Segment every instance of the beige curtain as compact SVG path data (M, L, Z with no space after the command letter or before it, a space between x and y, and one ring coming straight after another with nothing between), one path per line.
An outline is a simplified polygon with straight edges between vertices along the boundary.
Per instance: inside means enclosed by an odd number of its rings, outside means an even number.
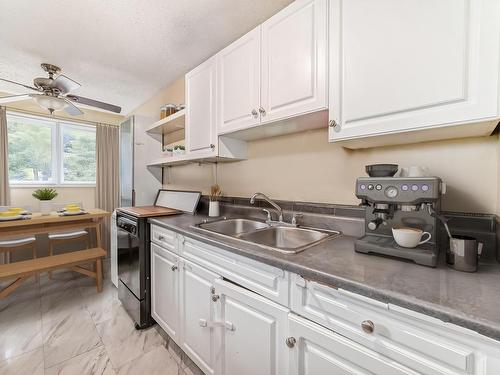
M110 125L101 124L97 124L96 133L96 207L107 211L111 212L119 205L119 127ZM110 245L110 221L106 220L103 229L103 245L105 249L109 251Z
M5 107L0 107L0 206L6 206L10 205L10 190L9 186L8 165L8 143L7 126L6 111Z

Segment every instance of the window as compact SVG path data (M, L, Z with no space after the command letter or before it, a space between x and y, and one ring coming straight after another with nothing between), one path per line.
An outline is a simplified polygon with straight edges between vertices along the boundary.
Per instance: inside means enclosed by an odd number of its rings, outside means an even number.
M60 127L62 152L62 160L61 183L95 183L96 167L96 137L95 128L60 123Z
M7 114L9 158L9 177L11 185L58 185L63 184L70 185L95 184L96 165L95 154L96 150L95 127L38 117L13 114Z

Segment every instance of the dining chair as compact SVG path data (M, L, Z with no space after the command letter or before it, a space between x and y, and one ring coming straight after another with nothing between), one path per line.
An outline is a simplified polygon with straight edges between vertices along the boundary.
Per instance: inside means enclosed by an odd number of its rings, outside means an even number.
M64 231L50 232L48 235L48 244L49 256L53 255L54 247L66 243L83 241L85 245L85 249L90 249L90 240L89 233L85 230L77 230L75 231ZM57 211L63 210L66 205L71 204L77 204L83 211L83 206L81 202L70 202L66 203L53 203L53 209ZM52 278L52 272L49 272L49 278Z
M32 256L34 260L37 256L36 245L36 238L33 236L21 236L6 240L0 240L0 252L3 256L4 263L10 263L11 259L11 253L18 250L25 248L32 248ZM4 212L8 210L13 207L20 207L25 209L26 211L31 212L31 206L0 206L0 212Z

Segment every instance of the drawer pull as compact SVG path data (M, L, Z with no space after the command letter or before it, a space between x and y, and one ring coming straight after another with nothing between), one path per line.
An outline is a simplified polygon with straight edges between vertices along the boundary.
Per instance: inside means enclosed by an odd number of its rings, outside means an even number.
M369 320L366 320L361 323L361 327L365 333L366 333L370 334L374 332L375 327L373 322Z
M176 271L178 268L178 266L176 265L172 265L171 268L172 271Z
M164 241L165 239L165 237L163 235L159 235L158 238L159 241Z
M294 347L296 343L296 339L293 337L288 337L285 342L286 342L286 344L289 348L293 348Z

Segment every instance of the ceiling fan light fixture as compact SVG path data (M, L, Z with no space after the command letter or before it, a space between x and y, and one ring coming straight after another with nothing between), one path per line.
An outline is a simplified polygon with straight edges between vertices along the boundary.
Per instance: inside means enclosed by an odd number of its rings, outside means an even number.
M43 95L38 95L40 96L35 96L34 98L38 105L39 105L43 108L48 110L52 113L54 111L58 111L64 109L67 105L67 103L62 99L53 96Z

